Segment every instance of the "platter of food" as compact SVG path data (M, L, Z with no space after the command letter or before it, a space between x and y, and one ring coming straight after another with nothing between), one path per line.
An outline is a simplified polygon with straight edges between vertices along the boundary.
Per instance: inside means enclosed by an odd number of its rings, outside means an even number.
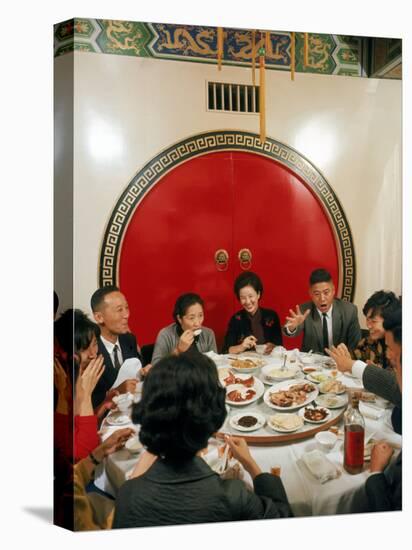
M330 419L331 415L331 411L324 407L310 405L306 407L300 409L298 413L300 417L302 417L304 421L315 424L320 424L326 422Z
M250 387L254 386L256 379L254 376L248 373L244 373L232 372L230 369L224 368L218 369L218 373L219 379L221 383L224 387L235 384L241 384L246 387Z
M335 409L340 408L346 406L347 402L346 396L338 395L331 393L320 394L316 399L316 402L321 406L326 407L330 409Z
M247 405L251 404L257 400L263 395L264 391L264 387L263 383L259 380L255 378L253 386L247 386L243 384L235 383L226 387L226 403L230 405L240 406Z
M320 372L314 372L316 373L311 373L307 374L306 378L312 382L318 384L334 379L330 375Z
M345 392L346 390L346 386L340 381L335 379L331 379L320 383L319 385L319 389L321 393L328 393L341 394Z
M300 372L300 368L295 365L291 366L285 366L285 369L278 366L267 365L263 367L261 372L263 377L270 383L274 383L285 380L293 378Z
M273 415L268 418L268 426L277 432L288 433L294 432L300 429L304 424L303 419L299 415L291 413L278 413Z
M244 432L256 431L264 426L266 422L266 419L264 415L255 411L249 411L245 412L239 413L230 417L230 426L235 429Z
M258 358L244 357L240 358L229 357L229 364L232 369L238 372L248 373L255 372L261 368L262 366L266 365L266 360Z
M294 382L284 383L275 385L268 388L264 394L264 402L271 408L282 411L296 409L307 405L313 401L317 396L319 392L317 388L313 383L305 382L298 382Z

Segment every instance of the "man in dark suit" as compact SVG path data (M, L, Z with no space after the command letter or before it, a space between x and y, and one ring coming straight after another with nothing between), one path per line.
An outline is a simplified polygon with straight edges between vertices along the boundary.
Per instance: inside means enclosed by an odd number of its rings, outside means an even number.
M120 367L126 359L133 358L141 359L135 336L130 332L128 324L129 314L129 308L125 297L116 286L106 286L95 291L91 299L91 307L95 319L101 330L101 334L98 340L98 350L104 357L105 369L92 395L92 400L94 408L104 400L107 392L111 389L116 380ZM121 393L129 392L135 393L137 381L135 378L126 380L114 389Z
M310 286L309 293L312 301L296 306L296 311L290 309L290 316L286 317L287 322L283 330L286 336L297 336L303 331L302 351L306 352L310 350L320 353L324 353L325 348L344 343L351 349L355 348L361 338L361 334L356 307L354 304L335 298L335 288L330 273L324 269L316 269L311 273L309 282Z
M354 494L350 512L368 512L398 510L402 510L402 451L394 461L390 462L393 452L392 446L383 441L374 446L371 453L370 474L365 484ZM394 370L395 374L390 380L390 384L386 384L389 380L390 373L386 370L372 365L365 366L365 373L368 368L368 379L384 385L389 393L393 394L393 400L397 395L394 389L393 381L395 381L397 391L401 394L402 390L402 310L398 309L385 315L384 321L386 352L387 359ZM329 355L336 361L338 368L349 361L354 363L346 347L342 345L329 351Z

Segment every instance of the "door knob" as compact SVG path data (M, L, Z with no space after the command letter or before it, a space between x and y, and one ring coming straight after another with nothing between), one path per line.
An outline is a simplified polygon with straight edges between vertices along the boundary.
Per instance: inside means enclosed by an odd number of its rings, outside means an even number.
M227 251L223 249L220 249L215 252L215 264L218 271L227 271L228 267L229 255Z
M251 268L252 264L252 254L250 250L246 248L243 248L239 250L238 256L240 264L241 269L244 270L248 270Z

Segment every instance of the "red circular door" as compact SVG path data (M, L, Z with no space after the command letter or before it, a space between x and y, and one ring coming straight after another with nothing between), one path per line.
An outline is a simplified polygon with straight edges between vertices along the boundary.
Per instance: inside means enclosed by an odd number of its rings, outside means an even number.
M131 219L123 240L119 265L119 284L128 299L131 311L130 325L141 345L153 343L159 330L172 321L172 309L178 294L191 291L199 293L205 301L205 325L214 329L219 345L222 343L228 320L238 306L233 294L233 280L242 269L237 255L242 248L250 249L252 256L250 269L261 276L265 288L262 305L277 310L283 324L288 309L307 299L308 276L315 267L325 267L330 270L335 282L338 287L338 256L332 229L317 198L299 178L282 165L272 160L253 153L239 152L217 152L198 157L179 165L162 178L145 196ZM218 271L214 259L216 250L224 248L229 254L229 267L227 271ZM286 340L287 348L299 344L293 340Z

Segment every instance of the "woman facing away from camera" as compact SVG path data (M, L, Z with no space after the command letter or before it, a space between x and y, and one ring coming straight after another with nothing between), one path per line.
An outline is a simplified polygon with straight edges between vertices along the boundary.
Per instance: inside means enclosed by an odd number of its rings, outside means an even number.
M223 353L237 354L255 348L256 345L265 345L265 354L270 354L273 349L276 345L282 345L282 335L280 323L277 313L273 310L260 307L259 302L263 293L263 285L261 280L258 275L252 272L247 271L240 274L236 279L234 285L234 292L242 307L242 310L238 311L230 318L223 348Z
M204 353L210 351L217 352L215 335L212 329L203 326L204 316L204 303L202 299L198 294L192 293L186 293L178 297L174 307L173 314L174 322L161 330L157 336L153 352L152 363L154 365L163 357L170 354L178 355L189 350Z
M225 391L219 383L216 368L212 361L204 356L184 353L178 356L168 356L155 365L149 373L145 382L141 401L134 406L132 418L134 423L141 425L140 440L147 450L141 457L130 479L120 488L116 501L113 528L135 527L287 517L292 515L282 481L279 477L262 472L250 453L247 445L243 438L228 437L227 442L234 457L238 460L253 479L254 492L250 491L241 480L222 480L199 455L207 447L209 438L221 427L226 417L225 400Z

